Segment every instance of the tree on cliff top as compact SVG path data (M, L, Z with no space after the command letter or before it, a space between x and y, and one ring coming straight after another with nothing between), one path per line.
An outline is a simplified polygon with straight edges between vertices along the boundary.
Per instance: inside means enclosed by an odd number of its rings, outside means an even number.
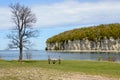
M32 28L33 23L37 22L36 21L35 13L34 15L31 10L31 9L23 5L21 5L18 3L16 4L12 4L10 5L12 16L12 20L15 25L14 29L12 31L8 36L8 37L11 41L12 42L8 45L10 49L11 48L18 48L19 50L19 61L22 61L23 48L28 49L31 44L30 40L31 39L29 38L36 37L36 30Z
M72 41L75 40L81 40L85 38L89 38L87 39L91 41L101 40L105 37L107 37L109 39L111 37L115 39L116 39L120 38L120 24L119 23L115 23L113 24L104 24L96 26L87 27L79 28L67 31L64 32L56 35L52 37L47 39L46 43L49 43L62 42L70 40Z

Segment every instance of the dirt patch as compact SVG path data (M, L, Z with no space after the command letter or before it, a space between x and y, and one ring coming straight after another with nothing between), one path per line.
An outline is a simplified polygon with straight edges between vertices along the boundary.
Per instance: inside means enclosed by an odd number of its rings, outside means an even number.
M0 80L120 80L120 79L109 78L105 77L92 75L88 75L76 73L64 72L56 70L52 70L39 68L13 68L9 69L0 69Z

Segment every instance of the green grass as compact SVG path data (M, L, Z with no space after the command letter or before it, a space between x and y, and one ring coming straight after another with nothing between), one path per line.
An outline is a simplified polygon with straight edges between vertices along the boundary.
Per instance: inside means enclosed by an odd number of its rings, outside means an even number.
M17 68L15 67L22 68L20 67L31 68L36 68L37 66L37 68L41 67L39 68L52 69L59 70L67 72L77 72L93 75L100 75L110 77L120 78L120 63L106 62L101 62L89 61L85 61L69 60L62 60L62 63L60 64L47 64L49 63L45 60L37 61L25 61L21 62L13 61L8 61L0 60L0 69Z

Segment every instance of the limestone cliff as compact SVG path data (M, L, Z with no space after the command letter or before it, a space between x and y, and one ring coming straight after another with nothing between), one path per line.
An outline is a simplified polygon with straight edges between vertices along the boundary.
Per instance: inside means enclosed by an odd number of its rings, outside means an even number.
M104 39L97 41L89 41L88 39L78 40L70 41L70 40L62 42L58 43L60 42L51 43L47 43L47 49L50 50L114 50L118 51L120 48L120 39L113 39L112 37L109 39L108 39L105 37Z
M88 27L80 28L67 31L63 32L48 39L47 40L46 42L47 48L45 49L50 50L112 50L116 51L120 50L120 24L111 24L103 25L104 24L96 26Z

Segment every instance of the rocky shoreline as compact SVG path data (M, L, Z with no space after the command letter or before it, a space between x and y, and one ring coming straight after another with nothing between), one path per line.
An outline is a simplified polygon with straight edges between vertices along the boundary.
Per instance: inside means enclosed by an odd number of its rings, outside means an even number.
M72 53L77 52L75 53L79 52L77 53L82 52L107 52L105 53L110 52L119 53L120 51L120 50L46 50L49 52L74 52Z

